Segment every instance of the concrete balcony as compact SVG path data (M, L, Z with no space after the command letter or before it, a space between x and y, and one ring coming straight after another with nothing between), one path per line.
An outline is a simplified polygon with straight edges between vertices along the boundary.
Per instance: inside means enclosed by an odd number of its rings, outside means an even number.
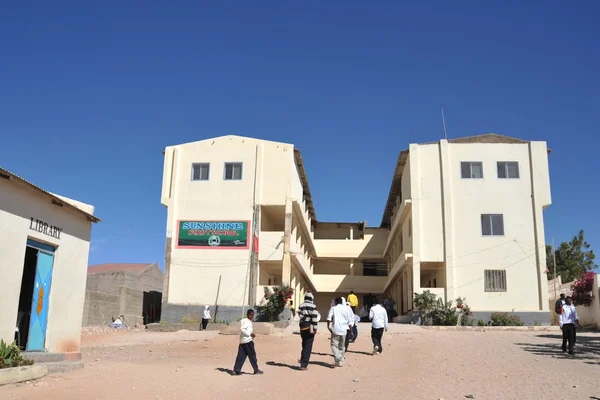
M351 289L358 293L382 293L388 277L359 276L346 275L315 274L312 276L317 292L349 292Z
M372 235L368 235L362 240L321 239L315 239L314 242L315 249L318 257L325 258L382 258L385 245L385 241L380 240Z
M259 261L281 261L283 258L283 244L282 240L284 235L284 231L276 231L272 232L266 231L261 231L259 234L259 254L258 252Z

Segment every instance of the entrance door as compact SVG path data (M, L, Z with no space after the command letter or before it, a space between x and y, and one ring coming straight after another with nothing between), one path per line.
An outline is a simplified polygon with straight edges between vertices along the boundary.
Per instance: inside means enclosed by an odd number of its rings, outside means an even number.
M45 251L49 246L32 242L38 249L35 278L33 291L30 321L28 339L26 349L28 351L44 351L47 325L49 297L51 286L51 282L53 267L53 260L54 256L53 252Z

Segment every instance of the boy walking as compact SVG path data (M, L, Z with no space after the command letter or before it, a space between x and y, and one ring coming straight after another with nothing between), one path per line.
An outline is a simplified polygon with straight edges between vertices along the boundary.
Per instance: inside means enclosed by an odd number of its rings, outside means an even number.
M568 344L568 352L571 356L573 353L573 349L576 339L576 326L579 326L579 318L575 306L572 302L572 298L569 296L565 300L566 304L562 307L562 312L559 316L559 322L563 334L562 349L563 353L567 351L567 342Z
M382 338L385 330L387 333L388 325L388 315L386 309L382 306L383 300L379 303L372 307L369 313L369 317L372 322L371 336L374 347L373 348L373 355L377 355L382 353L383 348L382 343Z
M238 351L233 372L237 376L241 375L242 368L247 358L249 359L255 375L259 374L263 374L263 371L259 370L254 343L255 334L253 332L253 328L252 321L255 315L254 310L250 309L247 312L247 318L241 320L241 330Z
M209 305L205 305L205 309L204 309L202 321L201 330L206 330L207 328L208 323L211 318Z
M301 304L298 311L300 330L300 334L302 341L302 348L300 362L300 370L306 370L309 363L315 336L317 332L317 329L320 316L317 310L312 293L306 292L304 299L304 303Z
M331 347L334 357L336 367L342 367L344 362L346 333L351 328L349 314L347 307L342 305L342 299L338 297L335 300L335 306L330 309L328 314L327 323L328 330L331 332Z

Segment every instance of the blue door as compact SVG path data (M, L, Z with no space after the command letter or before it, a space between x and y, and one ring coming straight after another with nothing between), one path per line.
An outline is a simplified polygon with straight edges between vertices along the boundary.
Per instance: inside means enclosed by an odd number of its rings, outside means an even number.
M54 254L39 249L37 256L37 261L33 295L28 339L26 349L28 351L44 351L47 325L49 297L51 286L51 282L53 267L53 262Z

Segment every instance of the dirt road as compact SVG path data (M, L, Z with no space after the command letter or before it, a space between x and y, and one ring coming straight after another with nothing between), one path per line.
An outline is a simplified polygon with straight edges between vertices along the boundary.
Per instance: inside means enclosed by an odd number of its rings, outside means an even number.
M87 341L88 348L84 349L85 369L68 373L49 376L39 381L0 388L0 399L21 400L56 399L61 400L102 399L226 399L241 398L264 399L282 398L286 399L329 398L345 398L364 399L368 397L411 400L464 399L471 394L476 399L581 399L600 398L600 334L583 334L578 337L578 354L573 358L564 356L558 347L558 332L470 332L430 331L408 326L397 326L384 337L384 353L379 356L372 356L368 325L363 325L358 342L351 345L345 367L330 368L332 358L325 332L320 332L315 344L312 363L307 371L297 371L300 343L299 335L283 337L257 337L256 346L261 367L266 373L261 376L245 375L233 378L227 371L232 368L237 348L237 337L197 333L158 335L154 344L146 332L120 334L118 347L106 344L106 340ZM252 372L248 362L244 371Z

